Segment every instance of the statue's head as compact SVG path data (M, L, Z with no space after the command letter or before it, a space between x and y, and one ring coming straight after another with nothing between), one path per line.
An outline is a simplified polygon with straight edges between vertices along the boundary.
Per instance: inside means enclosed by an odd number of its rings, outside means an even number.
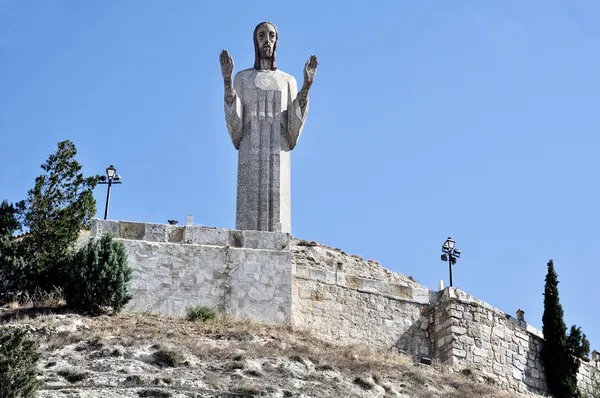
M255 58L254 68L258 70L260 67L260 60L265 59L269 60L270 70L274 71L277 69L276 62L276 50L278 38L277 28L271 22L262 22L255 27L253 38L254 38Z

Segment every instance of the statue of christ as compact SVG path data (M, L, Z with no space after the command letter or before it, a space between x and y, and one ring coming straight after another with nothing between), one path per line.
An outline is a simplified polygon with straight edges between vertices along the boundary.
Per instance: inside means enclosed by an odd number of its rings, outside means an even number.
M297 84L294 77L279 70L276 65L276 51L278 39L277 29L272 23L264 22L257 25L254 31L255 67L238 72L232 82L234 63L227 51L223 50L220 55L220 62L224 83L225 116L227 128L234 146L238 151L238 175L236 217L236 229L242 230L274 231L291 233L290 184L290 151L296 146L308 113L308 93L315 77L318 64L316 56L311 56L304 68L304 81L301 90L297 92Z

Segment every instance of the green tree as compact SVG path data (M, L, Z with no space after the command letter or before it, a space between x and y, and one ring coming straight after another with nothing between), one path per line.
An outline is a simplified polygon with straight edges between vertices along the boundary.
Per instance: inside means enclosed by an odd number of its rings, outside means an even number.
M35 343L28 337L26 331L18 328L0 330L0 398L34 398L39 384L37 377L37 363L40 357Z
M77 310L94 314L101 313L104 307L110 307L114 312L118 312L130 301L131 297L128 293L128 285L131 279L132 271L127 262L127 255L125 247L122 242L114 240L112 234L105 234L99 239L90 239L87 244L77 251L70 264L68 282L65 288L65 297L68 305Z
M74 144L67 140L58 143L58 150L49 157L41 167L44 173L36 178L34 188L29 191L27 199L18 203L17 207L22 225L29 230L23 241L27 261L37 276L35 284L43 290L50 290L55 286L62 287L65 279L65 268L81 229L89 227L90 222L96 211L96 207L93 192L98 180L98 176L84 177L81 171L81 166L74 158L77 152Z
M21 226L17 218L17 210L13 204L10 204L4 199L0 205L0 236L9 236L13 234L16 230L20 229Z
M551 259L547 265L548 269L545 281L543 324L544 343L542 351L542 358L544 365L549 392L556 398L577 398L582 396L577 386L577 375L580 364L580 359L589 354L589 342L579 327L573 325L567 337L566 326L563 319L564 313L559 299L558 278Z
M20 224L17 218L17 209L5 200L0 205L0 305L17 299L19 294L27 284L26 267L24 260L20 255L21 247L18 241L13 239L13 235L16 230L20 229Z
M0 304L18 300L21 293L25 291L29 290L31 277L30 270L20 253L22 248L18 241L9 236L0 236Z

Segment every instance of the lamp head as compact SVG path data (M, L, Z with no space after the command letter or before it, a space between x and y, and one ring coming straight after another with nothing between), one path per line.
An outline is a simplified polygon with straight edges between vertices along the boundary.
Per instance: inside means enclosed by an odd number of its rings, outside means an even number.
M116 173L116 170L113 165L111 165L106 169L106 173L109 180L112 180L114 177Z
M447 253L451 252L454 248L455 244L454 239L453 241L451 237L447 237L449 238L444 242L442 249L443 252Z

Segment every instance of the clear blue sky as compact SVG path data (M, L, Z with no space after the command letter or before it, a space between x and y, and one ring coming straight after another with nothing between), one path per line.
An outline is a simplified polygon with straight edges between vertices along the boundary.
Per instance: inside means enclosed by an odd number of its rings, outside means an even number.
M567 325L580 324L596 349L600 349L598 282L600 278L600 191L598 184L600 136L600 3L593 1L564 2L559 0L503 1L335 2L313 1L277 2L126 1L0 1L0 198L15 201L24 198L43 162L61 140L73 140L86 174L102 173L112 163L125 182L113 189L109 218L162 223L192 214L196 224L234 228L237 157L225 127L219 52L228 48L238 71L253 65L252 30L265 16L279 28L278 66L302 82L302 67L312 53L319 57L319 70L311 94L308 121L292 157L292 231L295 236L313 240L379 261L388 269L411 276L432 289L440 278L448 282L447 264L440 261L440 247L450 235L464 254L454 269L454 285L512 315L521 306L529 323L541 329L544 278L548 259L554 259L560 282L560 293ZM98 216L102 216L107 187L97 187Z

